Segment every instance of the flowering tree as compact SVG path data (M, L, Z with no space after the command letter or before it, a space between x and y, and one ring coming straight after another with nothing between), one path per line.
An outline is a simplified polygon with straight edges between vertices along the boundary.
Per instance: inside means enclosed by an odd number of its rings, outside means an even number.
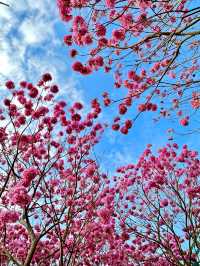
M0 133L0 265L7 265L107 265L128 265L127 258L123 253L127 251L119 237L115 232L114 205L114 193L105 174L100 173L98 163L92 158L92 151L104 129L104 125L95 122L101 111L100 105L96 99L91 102L91 111L83 115L83 105L77 101L70 107L63 101L56 101L54 96L59 90L58 86L51 83L52 77L48 73L43 75L37 85L22 81L19 85L15 85L13 81L9 81L5 84L9 95L4 99L0 117L1 122Z
M67 46L73 46L69 53L73 58L79 55L83 55L83 46L86 60L85 64L79 59L74 62L73 66L73 70L82 74L87 75L101 69L108 73L113 71L114 77L115 87L122 89L120 98L111 99L108 93L103 94L105 106L107 106L114 102L119 102L119 115L124 115L133 103L138 109L133 119L134 121L142 112L149 111L158 111L157 120L161 117L168 117L172 113L178 115L181 126L187 126L189 122L191 111L196 112L200 105L200 93L198 88L200 80L198 73L199 69L199 37L200 9L199 2L195 0L178 0L166 1L144 0L68 0L57 0L62 20L70 24L69 34L64 37L64 41ZM119 119L116 124L115 120L113 130L119 130L120 124ZM123 126L122 133L126 132L128 128ZM80 51L77 47L81 46Z
M125 239L129 240L128 244L132 249L132 253L133 265L155 265L164 266L199 265L200 259L200 163L197 152L189 150L185 144L179 153L177 144L170 144L160 150L157 156L154 155L149 146L144 152L138 162L134 165L128 165L118 169L118 175L114 180L121 179L116 186L118 193L118 216L120 220L121 231Z
M59 90L58 86L51 82L52 76L46 72L36 86L23 80L19 85L15 85L13 81L6 82L7 96L3 101L0 117L1 122L0 135L0 265L50 265L114 265L118 266L125 265L130 266L141 265L148 266L189 265L200 260L199 250L200 246L199 232L200 224L200 203L199 199L200 189L200 164L197 152L190 151L185 144L179 154L177 144L169 144L160 150L157 156L153 155L149 145L135 165L130 164L117 169L117 173L112 180L105 174L100 171L97 161L93 158L92 153L93 148L99 141L105 125L95 122L101 111L100 105L96 99L91 102L91 111L84 115L82 103L77 102L69 106L66 102L56 100L55 95Z

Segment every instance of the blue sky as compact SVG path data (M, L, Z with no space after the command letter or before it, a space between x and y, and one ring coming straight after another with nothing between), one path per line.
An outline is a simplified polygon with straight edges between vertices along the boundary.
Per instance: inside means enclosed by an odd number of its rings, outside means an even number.
M7 79L12 79L18 81L26 79L33 82L37 81L43 72L49 72L53 74L56 83L60 84L60 93L58 97L63 97L68 101L82 101L87 107L91 98L100 97L102 92L113 88L112 74L106 74L98 72L91 76L87 77L82 77L78 74L72 72L71 67L71 60L68 56L68 49L63 44L63 37L66 33L67 26L60 20L56 6L56 0L6 0L10 4L10 8L0 6L0 84L2 85ZM179 132L183 132L183 128L175 121L163 119L156 124L152 121L152 113L144 113L136 122L129 135L125 136L107 129L103 137L102 142L96 149L96 154L102 162L104 169L111 171L116 167L128 163L135 162L148 143L152 143L156 151L158 147L165 145L168 141L167 129L173 127ZM198 139L198 135L191 134L183 136L175 136L175 140L180 144L187 143L191 148L199 150L200 144L196 139ZM101 117L103 121L109 121L115 115L111 114L118 109L116 105L105 109ZM5 93L1 86L1 94ZM131 119L131 112L129 117Z

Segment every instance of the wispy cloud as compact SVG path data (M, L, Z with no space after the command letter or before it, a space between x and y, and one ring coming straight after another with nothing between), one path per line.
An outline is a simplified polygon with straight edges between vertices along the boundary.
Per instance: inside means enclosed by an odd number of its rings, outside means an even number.
M47 71L53 74L55 82L59 83L61 90L61 95L65 94L69 99L83 101L83 92L77 89L77 81L69 75L69 67L63 59L63 49L62 38L57 36L57 27L63 27L60 22L56 5L56 1L44 0L38 0L34 1L30 0L6 0L10 7L0 6L0 81L1 85L7 79L19 80L26 79L30 81L36 82L40 75Z

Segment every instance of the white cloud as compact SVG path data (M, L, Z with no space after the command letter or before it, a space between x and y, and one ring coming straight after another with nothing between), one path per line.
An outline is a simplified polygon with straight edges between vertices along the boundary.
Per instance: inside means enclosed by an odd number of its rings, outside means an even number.
M17 0L19 1L9 1L10 7L0 6L0 22L2 30L0 33L0 75L1 79L11 78L15 79L19 79L23 76L29 76L29 73L26 72L28 68L26 64L30 64L31 57L30 55L27 59L26 54L28 54L32 48L33 44L39 49L44 42L48 41L49 38L54 38L53 25L54 20L55 22L55 17L53 13L48 13L48 16L44 16L44 10L36 8L34 4L32 5L30 4L35 2L31 1ZM45 54L42 59L46 61ZM38 73L40 68L37 65ZM49 26L49 31L45 30L48 29L47 25ZM44 1L39 1L37 2L46 2ZM51 14L51 20L49 19Z
M79 89L78 90L75 88L79 87L78 80L77 82L74 78L70 78L64 85L61 91L61 94L66 95L67 95L68 99L72 102L76 101L83 102L85 101L82 99L84 99L83 90ZM84 111L86 111L85 108Z
M1 51L0 58L0 72L4 74L6 76L7 76L11 73L9 72L16 72L17 69L15 69L16 67L16 65L12 63L12 60L10 58L8 52L7 54L5 50L2 53Z
M23 37L23 42L27 45L39 44L45 42L50 36L54 36L52 29L51 29L48 31L46 30L50 28L46 26L41 19L38 23L36 20L37 20L37 16L36 18L31 18L23 21L23 22L20 26L19 30Z
M2 41L1 40L0 49L0 76L3 80L7 77L12 76L16 76L20 77L20 69L22 68L21 63L21 61L18 56L16 52L12 52L13 49L15 49L15 46L12 45L12 42L8 41L6 39ZM2 83L2 80L1 81Z
M9 7L2 5L0 5L0 19L2 20L3 19L7 19L11 17L11 9Z
M17 1L13 0L9 0L9 1L7 0L8 5L9 4L11 9L16 12L22 12L27 10L28 6L27 2L29 1L23 0L19 0Z
M56 1L48 0L5 0L11 7L0 6L0 23L1 27L0 34L0 84L4 83L6 79L12 79L17 81L26 79L30 81L36 82L44 72L49 72L53 75L55 82L59 83L61 89L60 96L65 97L71 101L79 100L83 102L83 91L77 89L78 83L72 78L66 78L67 71L66 62L63 58L63 55L60 51L62 47L62 39L57 37L56 36L55 24L61 23L56 5Z

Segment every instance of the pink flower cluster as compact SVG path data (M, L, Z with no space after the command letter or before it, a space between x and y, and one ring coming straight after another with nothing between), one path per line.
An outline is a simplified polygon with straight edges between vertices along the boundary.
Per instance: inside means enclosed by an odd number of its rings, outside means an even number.
M19 220L20 214L16 211L12 211L4 209L0 209L0 226L8 223L15 223Z
M183 112L183 118L179 120L181 126L189 126L189 119L185 119L185 109L181 108L186 104L193 109L198 109L200 105L198 93L193 86L191 90L186 89L192 84L197 81L197 76L200 66L199 58L196 60L195 50L190 49L187 60L188 64L182 58L178 64L179 52L179 38L176 32L177 24L180 31L187 26L192 26L196 18L189 0L182 0L177 7L175 3L162 1L142 0L132 1L100 0L96 1L90 0L58 0L58 6L61 15L61 19L69 23L69 29L68 33L64 38L64 42L67 46L71 46L70 55L73 58L79 55L83 55L82 51L79 52L78 47L84 51L86 62L81 61L83 56L79 57L72 65L73 70L83 75L88 75L103 68L106 73L113 72L114 81L113 83L116 88L126 89L125 95L115 100L119 103L118 113L128 114L125 109L130 109L135 101L139 108L135 110L134 119L137 119L140 113L147 110L151 110L157 112L156 122L162 117L169 117L173 111L178 117ZM188 44L184 42L182 48L189 51L189 47L196 47L197 42L191 38ZM175 40L170 48L169 44L168 34L174 35ZM169 21L167 23L165 14L169 12L172 13L169 17ZM111 105L108 99L104 100L106 107ZM150 99L155 100L156 104L149 103ZM130 98L129 105L126 104L126 98ZM120 126L113 125L115 131ZM163 29L162 23L165 23L166 29ZM156 15L152 18L152 11ZM197 31L194 28L194 37ZM118 130L122 133L127 130ZM181 9L184 13L179 15ZM173 94L174 99L170 99ZM119 122L123 124L124 120Z
M39 174L39 170L33 167L32 167L28 169L23 172L22 177L22 182L23 186L28 187L29 187L30 184L35 177Z
M23 208L31 202L31 198L30 195L28 195L27 189L23 185L19 183L20 184L15 185L11 190L9 193L10 198L10 202L14 205L17 205L21 207L22 208Z

